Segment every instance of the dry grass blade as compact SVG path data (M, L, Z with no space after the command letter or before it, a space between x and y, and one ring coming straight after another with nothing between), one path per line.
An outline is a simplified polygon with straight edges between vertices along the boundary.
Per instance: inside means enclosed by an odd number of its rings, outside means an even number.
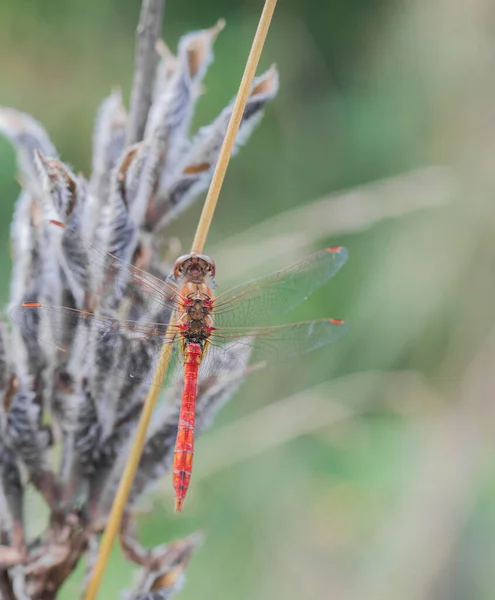
M170 359L172 348L172 344L164 344L162 350L160 361L162 368L157 370L144 405L133 442L115 498L102 541L92 577L85 594L85 600L91 600L96 597L110 553L111 549L119 531L126 504L139 463L146 439L146 435L155 405L159 394L162 377L161 373L165 373Z
M195 481L209 477L217 472L249 459L304 435L310 434L327 427L356 417L364 412L374 409L376 405L375 399L380 397L380 405L388 404L396 410L408 410L407 406L397 402L397 389L408 389L411 395L425 393L426 385L421 377L409 371L390 372L359 372L333 380L275 402L218 429L207 437L198 460L201 464ZM161 494L170 492L169 486L165 486L160 490ZM229 448L229 453L225 453L225 448Z
M452 200L457 190L457 179L448 167L428 166L346 191L331 194L299 207L284 212L266 220L259 224L216 245L213 253L218 264L222 265L223 280L257 272L260 267L275 269L288 262L298 260L322 240L334 235L354 233L367 229L386 219L400 218L411 212L445 206ZM236 256L235 267L230 258L232 254Z
M398 594L405 600L417 600L430 597L436 577L444 569L476 502L476 481L480 478L479 468L482 446L482 439L472 418L465 409L437 415L418 424L417 433L421 440L421 449L408 469L409 475L407 490L393 513L388 514L373 543L373 551L369 552L350 597L356 600L365 597L371 600L377 600L390 594L392 598Z
M201 253L204 247L228 164L249 95L264 44L276 4L276 0L266 0L241 82L226 133L200 219L191 251Z

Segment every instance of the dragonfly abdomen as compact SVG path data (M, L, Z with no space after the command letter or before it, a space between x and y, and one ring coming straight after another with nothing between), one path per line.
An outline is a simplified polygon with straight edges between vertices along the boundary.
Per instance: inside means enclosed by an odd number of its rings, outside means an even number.
M194 445L195 411L197 388L198 373L202 355L202 346L197 343L190 343L185 345L184 352L184 384L174 456L173 481L176 499L175 504L175 510L181 512L188 488L192 472Z

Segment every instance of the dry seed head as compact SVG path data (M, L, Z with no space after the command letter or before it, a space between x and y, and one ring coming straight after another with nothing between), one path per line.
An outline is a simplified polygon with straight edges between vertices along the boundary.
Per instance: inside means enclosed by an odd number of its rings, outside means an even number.
M171 312L143 290L156 289L159 280L135 270L131 276L118 260L136 261L164 281L171 268L159 260L164 228L209 186L232 107L230 103L213 122L191 136L189 130L204 76L213 58L212 45L225 24L221 19L214 27L185 35L180 41L176 58L158 38L158 27L143 29L150 49L158 48L159 60L154 79L140 76L154 64L155 56L138 61L135 81L149 81L146 92L151 104L135 93L129 115L118 90L112 92L100 105L93 134L92 172L88 182L62 161L44 128L33 118L13 109L0 108L0 130L15 146L22 190L16 205L12 229L13 267L10 301L13 331L0 328L0 503L0 546L7 548L0 558L7 564L29 562L30 568L8 573L7 578L30 597L38 597L46 589L57 589L72 571L81 555L95 547L95 532L104 527L128 447L157 358L157 343L148 335L115 327L118 318L132 318L137 324L147 322L167 324ZM180 395L175 388L167 390L169 412L158 411L147 440L127 509L131 510L141 495L169 471L175 442ZM144 573L133 594L140 598L168 598L181 586L183 572L198 541L184 540L152 550L152 563L142 565ZM215 364L219 377L205 382L198 393L197 430L204 430L221 404L234 395L249 357L248 345L235 345L225 354L239 370L238 377L222 383L222 373L230 373L228 364ZM254 82L238 135L238 145L244 143L260 119L265 104L275 96L279 85L274 67ZM44 535L26 541L25 486L34 487L48 505L52 513ZM127 537L128 558L140 556L140 543ZM201 255L193 258L200 261L213 277L215 269L213 261ZM160 8L157 1L143 3L143 13ZM111 316L100 322L91 316L94 309ZM21 303L31 303L33 311L20 310ZM86 310L84 318L75 316L74 309ZM61 305L66 307L64 315L51 308ZM114 255L110 265L107 250ZM51 422L50 436L45 423Z

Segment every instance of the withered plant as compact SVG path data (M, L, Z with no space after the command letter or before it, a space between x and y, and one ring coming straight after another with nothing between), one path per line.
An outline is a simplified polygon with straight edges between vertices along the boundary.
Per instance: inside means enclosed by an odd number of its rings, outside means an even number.
M4 600L53 598L84 555L89 577L106 522L159 351L155 340L111 330L97 334L81 319L28 317L16 308L23 302L40 302L141 321L167 323L170 314L129 270L119 268L111 280L106 279L107 253L165 280L171 270L171 224L209 185L233 105L229 104L212 123L190 136L190 125L205 73L212 60L212 46L224 23L186 35L179 42L176 57L160 39L163 2L144 0L138 31L135 69L129 114L118 91L114 91L101 103L93 136L92 174L88 179L72 170L59 156L47 133L34 118L10 108L0 108L0 129L16 148L21 189L11 227L13 266L9 308L12 324L2 323L0 334L0 595ZM142 548L135 535L134 510L139 497L170 470L176 436L180 393L168 387L155 414L126 509L119 539L126 558L143 568L132 598L169 598L181 585L184 570L200 536L196 535L152 549ZM241 372L249 357L244 346L236 346L216 365L219 379L209 379L199 390L196 425L198 433L209 425L217 409L234 394L241 378L221 376L227 373L233 376L230 359ZM274 67L255 79L240 127L237 144L245 142L261 117L264 105L276 95L278 82ZM49 518L43 533L32 540L26 533L25 494L32 486L49 508ZM101 253L90 253L82 240L89 240ZM129 378L128 373L140 372L140 378Z

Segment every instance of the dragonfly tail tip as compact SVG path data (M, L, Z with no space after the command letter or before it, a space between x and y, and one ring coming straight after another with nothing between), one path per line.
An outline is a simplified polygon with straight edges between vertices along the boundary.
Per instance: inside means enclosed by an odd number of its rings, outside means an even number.
M184 502L184 498L176 497L175 502L175 512L182 513L183 504Z

